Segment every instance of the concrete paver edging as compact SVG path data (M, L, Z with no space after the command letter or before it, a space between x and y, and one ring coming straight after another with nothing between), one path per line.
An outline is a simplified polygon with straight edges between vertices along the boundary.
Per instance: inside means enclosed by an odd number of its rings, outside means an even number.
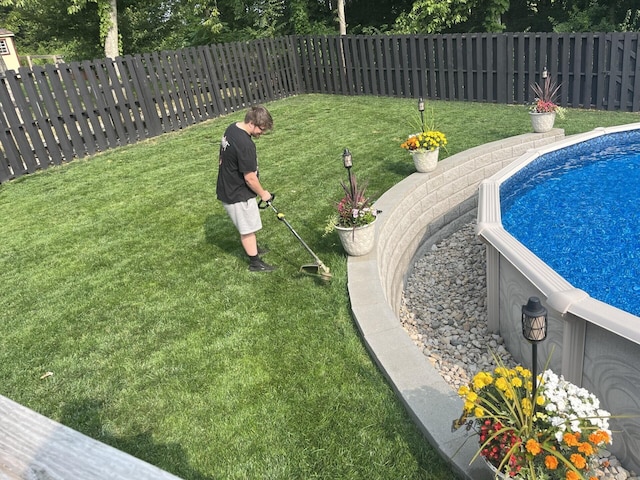
M476 213L478 187L481 181L489 177L529 150L564 139L564 131L559 128L543 134L525 134L490 143L464 151L439 162L436 170L428 173L414 173L383 194L375 206L383 212L377 220L375 247L368 255L348 258L348 287L352 314L369 352L394 389L415 422L429 441L449 463L460 477L472 480L486 480L494 478L481 460L470 462L477 448L475 438L465 441L468 435L463 431L451 432L452 421L461 414L462 403L457 394L443 379L427 358L413 342L400 323L399 316L403 288L414 261L424 250L463 221L468 221Z

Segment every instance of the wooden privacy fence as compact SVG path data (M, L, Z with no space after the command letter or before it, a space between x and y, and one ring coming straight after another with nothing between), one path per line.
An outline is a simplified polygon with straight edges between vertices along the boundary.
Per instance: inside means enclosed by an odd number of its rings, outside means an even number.
M50 166L178 129L255 104L301 93L320 93L350 95L374 95L512 104L523 104L533 101L530 84L538 80L544 66L561 85L560 104L567 107L633 111L640 111L640 32L560 34L531 33L376 36L293 36L276 39L266 39L77 63L37 66L7 72L0 80L0 183Z
M633 111L640 111L640 32L627 33L586 33L566 34L544 33L472 34L401 36L306 37L297 39L305 92L353 95L375 95L513 104L521 104L534 101L530 85L539 79L544 66L561 85L560 103L567 107Z
M89 62L27 67L8 72L0 80L0 183L51 166L172 131L258 103L294 94L300 91L297 56L291 38L283 38L185 49Z

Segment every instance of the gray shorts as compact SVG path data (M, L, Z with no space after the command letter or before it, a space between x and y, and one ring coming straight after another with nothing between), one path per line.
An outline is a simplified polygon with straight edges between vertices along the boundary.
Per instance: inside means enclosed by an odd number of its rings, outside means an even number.
M244 235L256 232L262 229L262 225L258 206L255 198L252 198L246 201L230 204L223 203L224 208L241 235Z

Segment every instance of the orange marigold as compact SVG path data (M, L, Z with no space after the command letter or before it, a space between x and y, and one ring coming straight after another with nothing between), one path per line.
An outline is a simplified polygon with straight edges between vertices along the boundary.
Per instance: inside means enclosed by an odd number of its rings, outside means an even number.
M594 449L593 447L590 443L586 442L582 442L584 443L580 443L577 450L587 456L590 456L594 454Z
M582 455L578 454L573 454L570 456L570 460L576 468L581 469L587 468L586 467L586 460Z
M596 445L597 445L604 442L605 443L609 443L610 441L610 437L608 433L604 431L600 430L589 435L589 441Z
M528 439L526 443L526 450L533 455L538 455L541 451L541 447L539 443L535 440L533 439Z
M557 469L558 465L558 461L556 457L551 455L547 455L545 458L545 464L546 468L550 470L554 470Z
M569 446L576 446L578 445L579 437L579 433L576 432L575 434L573 433L565 433L563 436L563 441Z
M571 470L568 470L566 474L566 480L578 480L580 479L579 475L575 472Z

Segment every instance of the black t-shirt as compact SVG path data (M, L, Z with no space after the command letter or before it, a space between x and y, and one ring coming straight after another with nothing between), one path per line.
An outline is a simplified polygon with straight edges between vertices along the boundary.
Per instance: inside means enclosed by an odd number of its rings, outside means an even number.
M247 200L257 195L247 186L243 174L258 171L256 148L249 134L240 128L234 123L227 128L221 141L219 157L219 167L216 192L219 200L225 203L231 204Z

